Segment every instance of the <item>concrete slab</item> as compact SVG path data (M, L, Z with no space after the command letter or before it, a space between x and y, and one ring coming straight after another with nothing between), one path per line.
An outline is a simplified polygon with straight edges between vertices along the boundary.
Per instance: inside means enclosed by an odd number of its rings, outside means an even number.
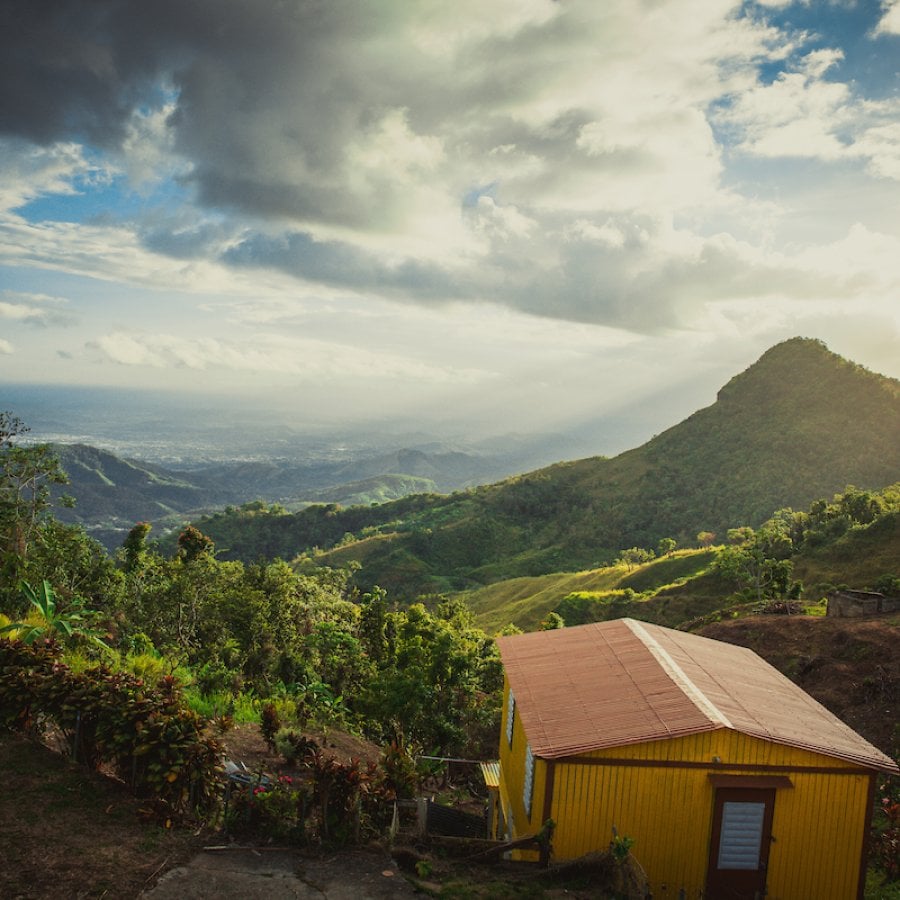
M230 848L226 850L204 851L189 861L187 865L172 870L162 877L154 887L141 895L141 900L204 900L209 897L218 900L383 900L416 896L416 891L400 874L392 860L386 855L361 851L350 851L325 857L310 858L297 851L255 850L248 848Z

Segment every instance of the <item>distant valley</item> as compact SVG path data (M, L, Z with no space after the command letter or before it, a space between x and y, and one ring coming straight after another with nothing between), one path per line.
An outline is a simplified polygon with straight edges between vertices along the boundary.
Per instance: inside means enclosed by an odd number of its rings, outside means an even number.
M71 484L55 489L57 496L68 494L77 500L73 508L60 507L56 515L63 521L80 524L111 552L120 545L127 532L138 521L158 522L160 531L216 509L260 501L294 511L312 503L338 503L342 505L366 505L382 503L414 493L438 492L446 493L506 476L509 463L501 458L452 451L438 452L403 450L352 459L320 459L303 463L281 459L269 461L245 460L210 462L181 471L137 460L121 458L109 452L81 444L55 445Z
M362 564L356 579L364 589L377 584L407 596L472 589L506 579L582 570L612 562L624 547L652 547L663 537L689 547L700 530L721 536L731 527L759 525L781 506L799 508L850 486L879 490L900 477L900 383L868 371L832 353L819 341L797 338L778 345L720 390L716 402L634 449L609 458L596 456L528 470L537 443L498 442L484 453L427 440L403 449L382 446L390 437L310 440L303 458L298 448L279 457L265 440L274 430L236 429L226 420L219 426L234 437L234 453L256 442L260 456L225 459L202 458L171 465L139 461L83 444L63 443L57 447L72 484L61 489L77 498L75 508L57 510L61 520L78 523L112 552L137 521L154 522L156 539L191 519L215 541L222 559L254 560L262 553L291 560L315 551L317 564L344 565L352 560ZM149 432L155 429L160 408L144 422Z

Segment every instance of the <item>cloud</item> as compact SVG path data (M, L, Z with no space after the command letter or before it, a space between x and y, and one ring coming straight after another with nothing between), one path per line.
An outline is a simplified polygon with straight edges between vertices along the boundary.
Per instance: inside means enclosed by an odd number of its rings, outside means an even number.
M71 324L74 318L63 309L67 304L66 299L35 293L7 291L0 291L0 318L12 322L42 325L52 324L61 325Z
M881 101L859 101L848 84L828 79L829 71L844 58L841 50L830 48L813 51L802 57L791 71L783 72L769 84L758 83L752 89L744 91L718 113L719 122L736 129L739 136L738 149L750 155L769 158L794 157L832 162L861 159L867 163L873 174L888 178L900 178L900 130L896 121L900 113L900 101L894 98Z
M305 380L331 379L399 379L438 383L445 382L464 383L485 378L485 373L472 369L448 368L419 361L412 358L317 339L266 334L249 335L240 341L203 337L186 337L166 333L141 334L116 331L103 335L88 344L88 349L98 351L101 356L119 365L169 369L173 368L202 372L210 369L255 375L278 374L296 376Z
M877 35L900 35L900 0L882 0L882 16L873 32Z
M225 0L215 6L215 27L204 27L213 10L207 2L161 0L151 15L143 3L99 0L47 11L25 3L19 12L21 28L6 30L6 85L29 84L31 104L4 97L2 130L43 143L87 131L98 144L128 147L139 179L158 163L136 156L139 143L159 156L174 147L191 166L190 178L207 204L309 226L410 235L438 216L442 227L473 185L501 177L506 204L579 202L587 193L577 185L583 175L599 172L598 190L609 188L611 174L637 181L670 153L659 146L665 127L682 127L690 149L698 139L704 154L712 150L701 113L703 105L768 50L772 32L727 15L734 5L687 0L643 11L622 0L596 9L589 3L564 5L545 0L485 6L470 0L445 11L421 0L391 9L354 0L306 6L291 13L274 0L253 3ZM648 78L643 54L654 55L655 75Z
M864 167L868 178L900 179L900 134L896 99L868 100L858 85L838 80L839 48L810 49L811 35L772 25L766 17L787 7L785 0L664 0L650 4L504 0L375 4L358 0L292 5L272 0L157 0L74 0L63 5L17 4L15 28L0 29L0 129L16 152L0 165L0 196L9 211L39 195L78 190L79 179L122 177L147 196L161 186L177 194L177 207L146 203L116 224L96 216L86 224L29 220L24 214L0 219L0 259L10 265L50 268L112 281L242 297L257 305L253 281L291 281L303 302L348 297L422 305L499 304L531 314L651 333L693 325L707 315L711 304L776 296L801 303L835 285L808 263L806 236L774 252L769 244L774 227L791 213L788 200L758 198L729 174L735 160L801 159ZM123 332L96 344L106 357L124 364L211 366L217 356L235 366L264 367L267 361L231 347L129 337ZM838 281L853 295L876 280L849 255ZM882 33L899 7L884 6Z
M0 353L10 355L14 353L14 349L12 344L8 341L0 337Z
M71 195L77 192L73 182L80 178L90 178L98 170L85 159L84 148L74 143L57 143L44 147L27 144L17 139L0 139L0 210L5 211L16 209L37 198L48 194Z
M174 136L169 127L169 120L176 108L175 102L167 102L157 108L149 109L140 108L134 110L126 126L121 146L120 167L127 177L129 182L136 190L145 193L166 178L181 177L189 172L190 166L173 155Z

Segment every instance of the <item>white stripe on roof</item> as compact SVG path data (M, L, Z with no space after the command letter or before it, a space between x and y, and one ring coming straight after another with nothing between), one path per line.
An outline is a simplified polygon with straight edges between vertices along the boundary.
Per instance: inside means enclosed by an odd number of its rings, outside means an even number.
M670 655L649 633L638 621L626 617L623 621L632 632L644 645L659 663L673 681L693 703L703 715L713 722L730 729L734 728L731 722L693 682Z

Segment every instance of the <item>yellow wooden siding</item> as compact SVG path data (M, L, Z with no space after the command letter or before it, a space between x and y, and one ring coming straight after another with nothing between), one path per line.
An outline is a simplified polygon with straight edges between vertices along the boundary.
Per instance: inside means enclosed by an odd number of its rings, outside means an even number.
M545 760L535 759L531 814L526 814L524 801L525 761L527 741L518 713L514 711L513 737L511 745L507 740L508 682L504 683L500 746L500 799L508 817L507 826L513 839L530 834L537 834L543 823L543 812L547 770ZM537 859L537 854L530 851L520 851L514 855L521 859Z
M839 900L855 896L868 800L869 776L863 768L850 775L801 771L809 767L852 768L829 757L756 739L724 729L695 736L597 751L586 757L710 763L709 769L556 762L551 816L556 823L553 845L555 859L573 858L608 846L613 829L636 840L633 853L646 870L655 896L675 896L683 888L689 896L699 896L705 884L715 792L708 774L748 774L729 766L787 766L793 787L777 789L769 866L769 900L804 900L811 897ZM525 833L521 791L525 735L517 728L503 768L505 782L509 773L509 801L519 835ZM537 830L542 815L546 764L539 759L535 774L535 796L529 829Z

